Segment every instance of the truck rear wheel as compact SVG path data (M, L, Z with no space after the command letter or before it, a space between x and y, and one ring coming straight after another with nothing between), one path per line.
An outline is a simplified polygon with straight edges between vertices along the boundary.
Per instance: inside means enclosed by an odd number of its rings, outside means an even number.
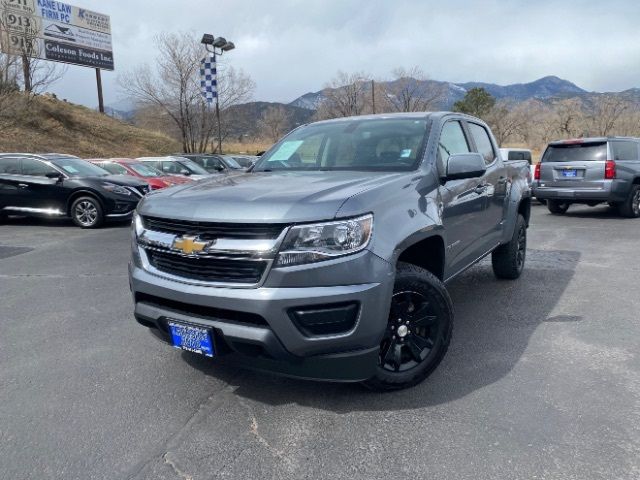
M421 382L433 372L442 360L449 346L453 325L453 307L448 293L442 282L427 270L413 265L400 262L398 266L388 322L384 337L381 343L377 371L375 377L364 382L365 386L374 390L383 391L397 390L413 386Z
M633 185L629 196L625 201L618 205L619 214L628 218L640 218L640 185Z
M568 210L571 204L567 202L562 202L555 200L547 200L547 206L548 210L553 214L560 215L565 214Z
M525 219L522 215L518 215L516 226L511 240L507 244L499 246L492 254L492 265L495 276L501 279L515 279L519 278L524 268L526 258L527 240L527 228Z

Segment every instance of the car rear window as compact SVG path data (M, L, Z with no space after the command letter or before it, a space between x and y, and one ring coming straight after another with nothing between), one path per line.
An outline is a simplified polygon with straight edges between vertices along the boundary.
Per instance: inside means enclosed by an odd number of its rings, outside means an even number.
M547 149L542 159L543 163L556 162L596 161L605 161L607 158L607 151L606 142L600 143L590 143L570 144L550 145Z
M512 161L521 160L525 160L529 162L530 164L532 161L531 152L525 151L515 151L511 150L508 154L508 160Z

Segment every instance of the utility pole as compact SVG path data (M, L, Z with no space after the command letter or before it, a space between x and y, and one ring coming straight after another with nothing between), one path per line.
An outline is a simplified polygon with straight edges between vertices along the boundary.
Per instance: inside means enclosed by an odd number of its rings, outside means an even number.
M373 80L371 80L371 84L372 100L372 113L375 114L376 112L375 93L375 81Z
M24 81L24 88L26 93L31 93L32 89L31 78L32 80L31 73L31 61L27 54L23 53L21 57L21 61L22 65Z

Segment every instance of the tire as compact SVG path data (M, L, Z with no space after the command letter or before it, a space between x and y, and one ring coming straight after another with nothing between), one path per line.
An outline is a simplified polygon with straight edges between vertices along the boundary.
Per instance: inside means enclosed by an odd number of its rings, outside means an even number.
M94 197L88 196L84 196L75 200L72 205L70 211L71 218L76 225L84 229L90 229L99 228L104 222L104 216L102 207L99 201Z
M628 198L618 206L618 210L621 216L628 218L640 218L640 185L634 184L631 189Z
M492 254L492 264L494 273L497 278L514 280L520 277L524 268L526 259L527 239L527 228L525 219L522 215L518 215L517 221L512 238L508 243L497 248Z
M367 387L376 391L392 391L411 387L421 382L429 376L441 362L448 349L452 334L454 313L452 303L448 293L442 282L435 276L423 268L400 262L397 268L394 289L387 328L381 344L376 375L363 383Z
M8 218L8 215L4 212L0 211L0 224L2 224L6 222Z
M566 213L570 207L570 203L566 202L562 202L555 200L547 200L547 207L550 213L557 215L562 215Z

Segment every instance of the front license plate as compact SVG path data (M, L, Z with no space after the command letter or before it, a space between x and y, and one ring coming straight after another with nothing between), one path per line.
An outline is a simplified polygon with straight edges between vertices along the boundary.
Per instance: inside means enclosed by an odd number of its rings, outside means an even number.
M209 357L213 357L215 353L211 334L209 330L202 328L171 322L169 324L173 346L177 348L200 354Z
M563 170L562 173L563 177L569 177L573 178L577 177L577 170L573 169L574 170Z

